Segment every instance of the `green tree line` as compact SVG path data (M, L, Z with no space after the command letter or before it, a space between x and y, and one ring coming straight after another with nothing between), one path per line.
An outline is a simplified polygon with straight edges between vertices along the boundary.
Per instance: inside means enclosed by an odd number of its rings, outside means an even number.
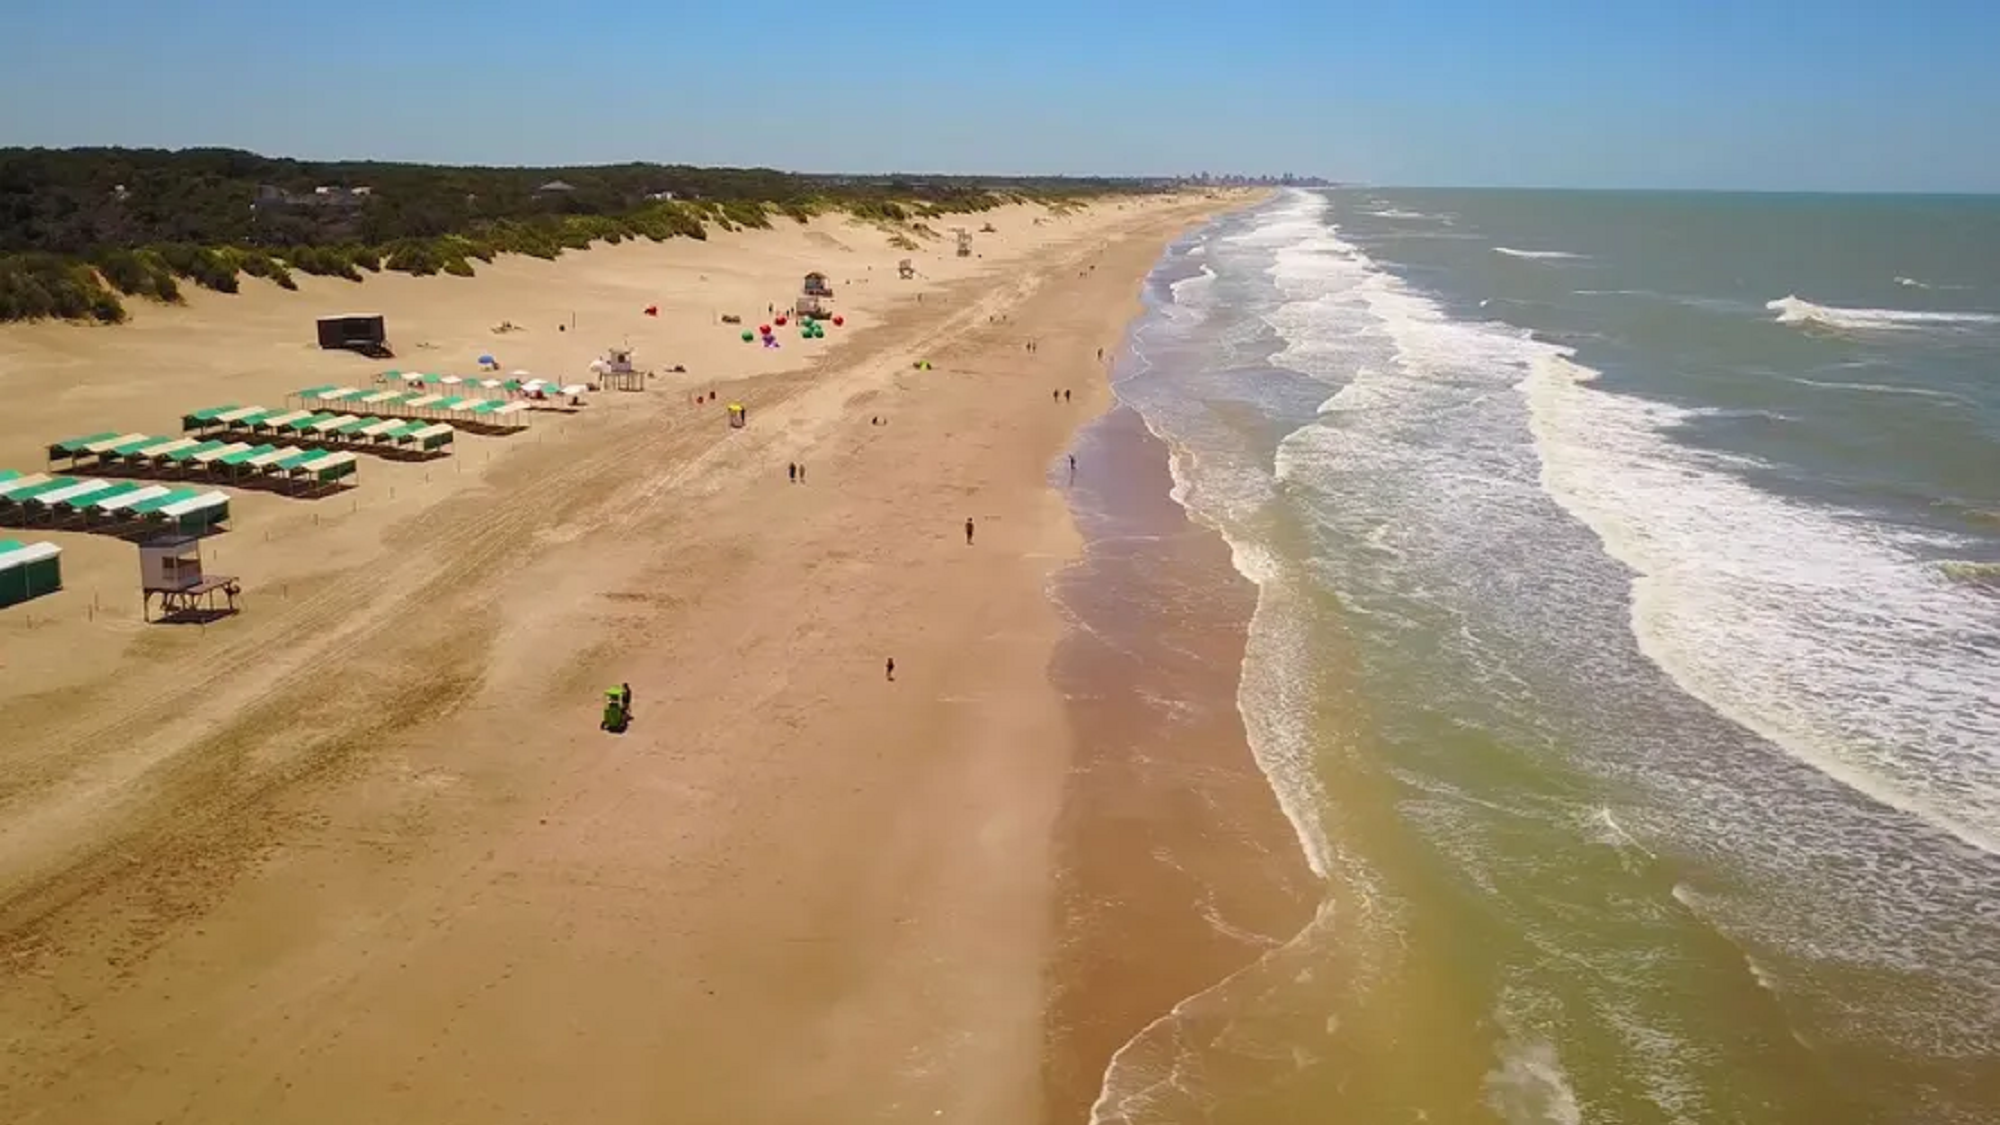
M0 321L55 317L116 323L126 316L122 297L178 302L183 282L234 293L243 273L296 289L296 272L359 281L379 270L467 276L502 253L551 258L601 242L705 237L709 229L759 228L834 211L893 226L946 214L984 211L1013 200L1038 200L1059 208L1081 197L1133 190L1146 185L1110 179L814 176L776 171L641 164L556 168L477 168L374 162L313 163L224 149L0 149Z

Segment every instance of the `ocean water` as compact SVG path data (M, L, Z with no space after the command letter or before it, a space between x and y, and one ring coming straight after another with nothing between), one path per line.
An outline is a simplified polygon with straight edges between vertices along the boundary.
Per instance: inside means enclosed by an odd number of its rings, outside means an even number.
M1175 246L1153 276L1116 393L1170 449L1175 500L1222 537L1257 593L1237 698L1251 751L1291 825L1322 900L1310 924L1160 1017L1110 1062L1095 1122L2000 1122L2000 199L1337 189L1295 193L1213 224Z

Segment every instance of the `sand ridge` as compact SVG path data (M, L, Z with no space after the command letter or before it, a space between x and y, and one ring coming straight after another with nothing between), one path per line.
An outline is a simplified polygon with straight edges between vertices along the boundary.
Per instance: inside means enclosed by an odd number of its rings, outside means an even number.
M1050 464L1105 392L1094 349L1113 345L1163 241L1222 202L1187 198L1108 204L1059 220L1027 207L994 214L977 259L896 250L868 227L829 225L602 249L551 263L505 259L474 280L389 278L196 297L112 331L43 324L0 332L0 389L24 405L0 430L0 463L31 469L50 439L115 426L169 432L180 411L214 400L269 404L294 386L367 377L376 367L302 343L311 313L359 303L388 313L403 366L464 373L482 350L538 374L574 374L604 345L630 339L642 362L690 369L507 438L466 438L449 462L367 465L354 495L317 502L238 493L236 530L213 541L210 568L245 576L247 614L203 630L138 625L129 545L65 534L68 590L0 618L0 713L10 734L0 761L0 1025L10 1029L0 1106L15 1121L1032 1120L1036 1110L1049 834L1069 754L1062 711L1044 672L1060 624L1041 584L1076 547ZM781 303L810 267L828 271L850 324L821 345L745 346L713 316ZM631 681L638 723L620 739L595 730L598 688ZM730 432L719 407L734 398L751 406L750 426ZM927 276L899 283L893 264L908 255Z

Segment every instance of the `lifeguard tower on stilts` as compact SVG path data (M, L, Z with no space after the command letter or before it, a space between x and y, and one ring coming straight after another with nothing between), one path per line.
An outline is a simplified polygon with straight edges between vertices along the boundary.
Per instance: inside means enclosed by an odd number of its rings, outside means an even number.
M142 618L152 621L151 608L155 597L159 599L162 619L183 618L205 620L237 612L236 597L242 591L234 576L204 574L199 551L200 539L189 536L165 536L146 541L139 546L142 582Z
M632 350L629 346L608 348L604 357L592 362L591 370L597 377L599 385L608 390L631 391L645 391L648 372L636 368L632 361Z

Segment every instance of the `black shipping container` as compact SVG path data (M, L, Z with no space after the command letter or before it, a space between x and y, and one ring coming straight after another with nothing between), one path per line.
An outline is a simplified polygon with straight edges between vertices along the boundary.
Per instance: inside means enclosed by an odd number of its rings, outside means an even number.
M345 315L324 317L318 320L318 344L325 349L348 349L371 353L386 351L386 335L385 318L381 315Z

